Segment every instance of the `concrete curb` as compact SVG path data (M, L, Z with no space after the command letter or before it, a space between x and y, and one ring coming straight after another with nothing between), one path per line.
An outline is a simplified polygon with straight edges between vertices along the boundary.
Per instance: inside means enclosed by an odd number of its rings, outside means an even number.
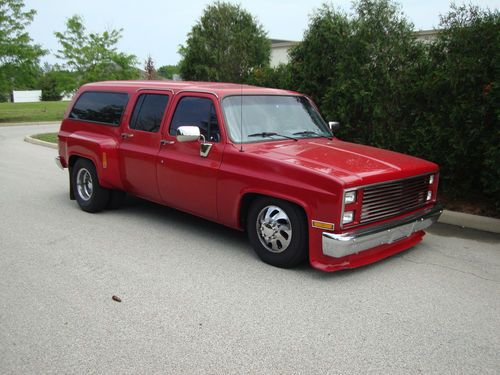
M488 232L496 233L500 233L500 219L493 218L470 214L446 210L445 209L440 217L439 222L442 223L459 226L461 227L475 229Z
M437 222L458 226L465 228L469 228L487 232L498 233L500 234L500 219L493 218L470 214L446 210L445 209ZM24 140L26 142L55 149L59 148L56 144L36 139L30 136L26 136Z
M53 125L60 124L62 120L52 120L54 121L49 121L31 122L11 123L0 123L0 127L8 127L21 126L40 125L50 125L55 124Z
M26 136L24 139L24 141L29 143L46 147L54 149L58 149L58 145L53 143L40 140L33 138L30 136Z

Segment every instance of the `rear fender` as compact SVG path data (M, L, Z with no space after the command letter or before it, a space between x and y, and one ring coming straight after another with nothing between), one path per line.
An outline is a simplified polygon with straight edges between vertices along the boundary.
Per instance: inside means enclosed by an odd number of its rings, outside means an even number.
M117 141L111 137L83 131L78 131L69 135L66 140L67 144L67 157L71 164L75 157L80 157L88 159L94 163L99 179L99 183L102 187L116 189L123 189L119 165L118 151L119 145Z

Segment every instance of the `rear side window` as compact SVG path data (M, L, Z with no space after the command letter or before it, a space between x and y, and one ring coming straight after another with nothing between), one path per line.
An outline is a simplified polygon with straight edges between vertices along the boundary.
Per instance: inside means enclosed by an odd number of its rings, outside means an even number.
M183 97L179 102L176 108L170 127L170 135L176 135L177 128L181 126L198 126L200 129L200 133L204 135L206 140L212 142L218 142L220 139L220 132L216 113L214 105L211 99L199 97Z
M136 103L129 126L132 129L150 132L158 132L163 118L168 101L169 96L160 94L141 94Z
M84 92L78 99L73 108L68 118L119 126L121 117L128 100L128 94L124 93L108 92Z

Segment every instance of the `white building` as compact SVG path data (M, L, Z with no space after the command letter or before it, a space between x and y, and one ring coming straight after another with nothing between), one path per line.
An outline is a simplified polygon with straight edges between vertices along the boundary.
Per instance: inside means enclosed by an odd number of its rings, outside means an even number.
M15 90L13 91L12 92L12 100L14 103L37 102L41 101L42 90Z
M281 40L275 39L271 39L271 56L270 63L271 67L275 68L280 64L285 64L289 62L289 57L288 53L290 48L300 43L301 42L295 41Z

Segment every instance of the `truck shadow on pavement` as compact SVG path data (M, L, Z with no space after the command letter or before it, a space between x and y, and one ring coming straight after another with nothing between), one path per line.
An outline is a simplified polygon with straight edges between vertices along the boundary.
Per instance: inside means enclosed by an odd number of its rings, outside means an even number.
M271 270L278 270L278 269L264 263L257 256L249 243L245 232L239 231L193 215L165 206L151 202L132 196L127 196L127 200L121 208L117 210L131 215L135 215L145 220L153 220L165 225L174 226L182 231L190 232L195 237L204 238L209 237L212 241L224 244L224 246L216 246L216 251L226 251L229 247L231 252L237 251L249 258L249 262L254 263L258 267L267 267ZM323 272L315 269L307 262L295 268L281 271L293 273L294 272L302 277L306 276L319 280L327 280L333 278L338 278L351 277L379 267L385 267L388 262L395 261L399 254L394 257L387 258L376 263L359 268L334 272ZM192 228L197 228L194 233ZM407 250L411 251L417 247Z
M261 271L264 266L272 272L286 272L290 277L294 273L299 277L304 277L318 281L356 277L366 272L371 272L381 267L387 267L387 263L396 262L403 255L418 249L419 245L402 253L363 267L333 272L324 272L312 268L308 262L291 269L279 269L262 262L254 252L247 238L246 233L181 211L132 196L128 196L121 208L106 210L98 214L113 217L118 217L135 220L149 222L152 228L160 228L164 226L178 231L180 235L186 234L190 236L194 242L204 242L208 237L213 245L209 250L219 252L213 255L221 259L234 255L236 251L245 261L241 268L256 267L256 272ZM73 206L74 210L79 210L75 201L68 201L68 205Z
M132 196L127 196L125 203L118 209L104 211L112 215L117 214L122 215L133 216L137 219L141 220L150 221L152 225L165 225L171 228L177 229L182 233L189 233L190 236L202 240L209 238L213 241L219 241L225 244L224 249L229 244L234 250L249 254L253 257L253 251L247 240L245 232L239 231L194 215L136 197Z

